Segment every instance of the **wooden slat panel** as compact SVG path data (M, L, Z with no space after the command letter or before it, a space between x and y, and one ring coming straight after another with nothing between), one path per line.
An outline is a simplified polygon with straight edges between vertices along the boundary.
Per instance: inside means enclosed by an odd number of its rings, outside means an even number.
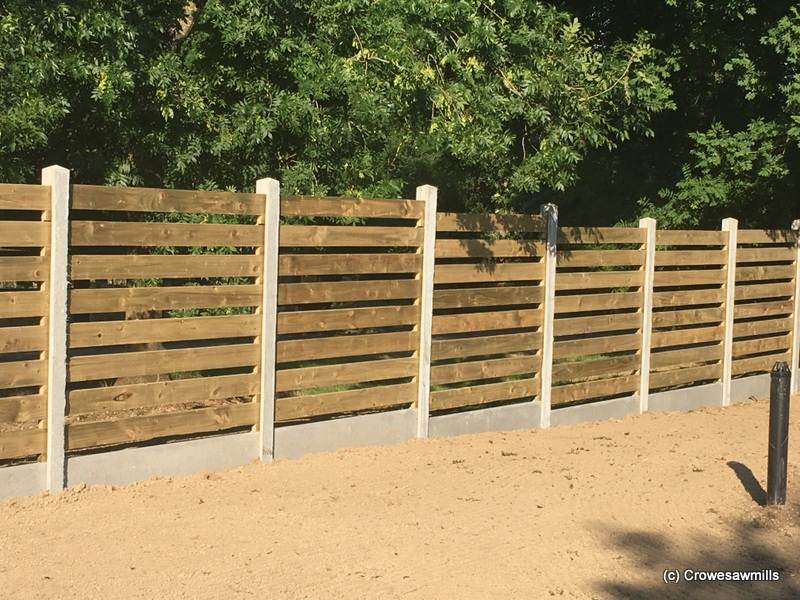
M557 386L553 387L551 394L551 401L553 405L590 399L633 392L638 389L640 378L638 374Z
M764 352L789 350L791 347L791 333L786 335L742 341L734 341L732 347L732 353L735 358Z
M703 323L720 322L724 320L725 312L724 307L715 307L717 308L691 309L653 312L652 323L654 328L659 328Z
M541 216L537 215L507 214L483 214L461 213L438 213L436 226L438 232L451 231L478 232L543 232L545 228L545 223Z
M422 254L403 253L384 254L329 254L307 255L280 255L279 260L279 276L320 275L366 274L403 273L416 273L421 270Z
M669 291L655 291L653 294L653 307L656 308L680 306L690 306L702 304L715 304L724 302L724 289L714 289L712 290L691 290Z
M558 231L557 243L576 244L636 243L644 243L646 238L646 233L644 229L636 228L610 227L561 227Z
M532 399L539 394L539 378L533 378L450 389L431 392L430 398L430 410L442 410L470 406L477 406L498 401L522 399Z
M637 355L624 356L565 363L558 363L553 365L553 381L569 381L592 377L609 377L639 370L641 362L641 357Z
M281 225L279 237L280 245L284 247L399 247L418 246L422 244L424 229L415 227L332 226Z
M693 245L725 245L728 240L728 231L678 230L658 230L656 233L656 241L657 245L689 246Z
M433 315L432 331L434 335L441 334L460 333L495 330L521 328L537 327L542 325L543 313L541 309L524 309L450 315Z
M458 258L523 257L542 257L546 250L546 242L539 240L487 240L465 239L437 239L435 249L436 258Z
M256 194L167 189L112 187L85 185L73 185L72 190L72 209L142 212L236 214L264 215L265 196Z
M21 184L0 184L0 210L50 210L50 197L51 193L50 186L31 185Z
M733 375L738 375L742 374L762 371L767 372L771 370L775 362L782 361L788 362L791 357L790 352L785 353L751 358L739 359L733 359L732 371Z
M278 370L276 374L277 381L276 391L284 391L304 389L308 388L376 381L416 376L418 372L418 362L416 357L376 360L332 365L305 367L293 369Z
M435 365L431 367L431 385L440 385L526 374L537 372L541 369L541 356L523 356L521 357L507 357L495 359L464 362L441 365Z
M8 389L31 386L41 386L47 383L48 368L46 359L36 360L9 362L0 363L0 389Z
M279 341L277 345L277 362L293 362L297 361L388 353L393 352L407 352L416 350L418 341L418 332L405 332L335 336L331 337L295 340Z
M46 327L39 325L40 326L6 327L0 328L0 353L34 351L42 351L46 349L48 342L48 331Z
M264 244L263 225L198 224L176 223L154 223L99 221L71 221L71 241L72 246L135 246L139 247L152 246L236 246L257 247Z
M527 305L541 303L543 296L543 286L536 286L503 287L487 288L469 288L442 290L434 290L433 299L433 309L439 309L498 306L523 304Z
M506 281L526 281L541 280L544 275L544 263L505 263L489 265L483 264L453 264L437 265L435 269L434 284L491 282Z
M788 332L792 331L793 319L791 317L782 319L772 319L750 322L740 322L734 323L733 333L734 337L742 337L760 335L768 335L778 333Z
M645 254L643 250L573 250L559 253L557 257L557 263L559 267L588 267L611 266L641 266L644 262L645 258Z
M591 289L623 287L638 287L642 285L644 276L642 271L622 271L618 272L600 271L595 272L577 273L557 273L556 278L556 291L581 289L582 290Z
M168 318L79 323L69 323L68 328L69 348L104 346L156 342L213 339L230 337L257 336L261 333L261 317L257 315L229 315L188 318Z
M47 247L49 244L50 230L50 223L41 221L0 221L0 247Z
M196 308L213 308L259 306L262 299L261 285L231 285L229 286L190 286L100 289L84 289L70 290L70 310L73 314L98 313Z
M348 197L318 197L302 196L288 196L281 198L281 215L286 216L320 216L343 217L386 218L404 218L421 219L424 214L424 202L414 200L398 199L371 199Z
M218 431L254 424L258 417L258 404L248 403L244 404L198 409L182 412L163 414L155 416L139 416L113 421L72 424L67 427L67 449L72 450L115 444L137 442L167 436L185 435Z
M70 260L71 275L73 280L90 279L100 280L123 279L213 277L260 276L263 262L261 258L251 255L126 255L122 256L102 255L71 255Z
M554 335L559 336L581 334L630 329L637 329L641 327L642 317L640 313L625 313L623 314L601 315L583 317L561 318L554 320Z
M462 339L432 340L432 360L440 360L473 356L485 356L516 352L531 352L541 348L542 336L541 332L533 333L520 333Z
M620 352L639 349L641 345L641 333L631 334L582 339L569 341L554 341L554 358L562 358L614 352Z
M410 299L417 298L420 292L420 281L411 279L401 280L355 281L331 282L299 283L280 283L278 287L278 305L292 305L314 303L347 302L359 302L383 300Z
M357 411L399 405L406 405L415 402L417 389L416 382L350 390L305 396L282 398L276 400L276 422L307 418L327 414Z
M117 353L98 355L73 357L68 359L68 380L72 382L162 374L183 371L193 371L257 365L260 359L259 347L254 344L240 344L198 348Z
M0 318L14 318L44 316L48 311L48 295L44 292L39 290L35 291L14 291L8 291L0 292Z
M256 374L238 374L215 377L203 377L148 383L108 386L103 387L70 391L68 397L69 415L74 416L94 412L126 410L136 408L143 408L169 404L195 402L250 396L259 393L260 377Z
M723 269L714 269L710 270L691 270L669 271L655 271L654 276L654 287L694 285L720 285L725 283L726 273Z
M318 332L341 330L385 327L414 324L418 322L420 310L419 306L397 306L301 311L279 312L278 317L278 334Z
M652 353L650 358L652 370L658 369L722 360L723 352L723 345L720 343L714 345L685 349L661 351Z
M735 289L735 301L768 298L791 297L794 293L794 286L792 282L781 282L781 283L737 285Z
M722 325L707 327L702 327L672 331L657 331L652 333L651 344L651 348L660 348L670 346L693 344L706 342L719 341L723 340L723 329Z
M0 459L4 459L31 456L44 453L46 441L46 431L42 429L26 429L24 430L0 432Z
M47 410L47 396L43 394L29 395L0 398L0 423L19 423L36 420L42 420L46 418ZM5 434L0 431L0 438Z
M727 261L727 252L723 250L707 250L656 251L655 255L655 266L661 266L726 265Z
M795 270L794 265L782 265L778 266L760 266L736 267L736 282L747 281L793 279Z
M766 230L744 229L739 229L737 233L737 244L759 244L763 243L770 244L781 244L794 245L796 238L795 234L789 230Z
M792 300L778 300L780 301L748 303L747 304L735 303L734 316L735 319L772 316L788 315L792 313L793 309L793 304Z
M49 277L49 262L48 257L42 256L2 256L0 259L0 281L46 281Z
M580 294L570 295L561 295L557 296L554 309L556 314L570 313L592 311L605 311L618 309L635 308L640 308L642 305L642 296L640 292L627 292L621 293Z
M791 247L770 247L748 248L744 247L742 248L737 248L736 255L737 263L762 262L770 262L783 261L790 262L795 260L796 250Z
M676 386L680 386L686 384L695 382L720 379L722 375L722 366L718 364L714 364L704 366L686 367L673 371L650 373L650 388L653 389Z

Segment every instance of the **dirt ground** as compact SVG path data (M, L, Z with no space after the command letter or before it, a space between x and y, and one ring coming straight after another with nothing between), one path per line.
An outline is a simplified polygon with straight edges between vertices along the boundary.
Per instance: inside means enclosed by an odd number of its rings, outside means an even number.
M795 407L790 436L789 502L781 509L760 507L766 482L767 403L762 401L686 414L654 414L549 430L483 434L447 439L414 441L399 446L341 451L266 465L254 464L225 473L153 480L121 488L73 488L57 497L40 496L0 502L0 596L5 599L62 598L232 599L359 598L463 599L528 598L800 598L800 407ZM664 570L779 570L781 581L758 583L663 583Z

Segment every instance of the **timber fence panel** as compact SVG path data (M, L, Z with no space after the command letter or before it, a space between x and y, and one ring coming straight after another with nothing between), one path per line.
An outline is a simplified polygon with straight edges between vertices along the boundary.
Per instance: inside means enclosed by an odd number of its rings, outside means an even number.
M657 230L656 243L650 364L650 393L720 381L723 377L723 345L725 332L728 231Z
M50 258L51 187L43 185L0 184L0 465L34 461L46 455L46 427L48 407L48 333Z
M553 412L564 407L635 395L640 388L643 312L646 308L643 289L648 280L645 268L647 256L646 245L648 237L646 228L562 227L558 231L558 266L555 279L554 357L551 399Z
M280 254L278 262L275 424L288 424L382 410L407 408L416 402L418 393L421 297L425 210L425 201L289 196L281 199Z
M430 410L433 415L529 401L540 398L544 288L546 269L546 222L540 215L439 213L437 217L432 329Z
M735 296L732 353L732 378L768 373L776 361L786 361L791 364L795 323L797 276L797 238L795 232L787 230L755 230L739 229L735 278Z
M264 196L260 194L106 187L75 185L72 189L70 220L71 279L67 369L68 383L67 448L70 452L147 442L156 439L193 436L247 429L258 424L260 390L256 370L261 361L261 315L256 313L263 302Z

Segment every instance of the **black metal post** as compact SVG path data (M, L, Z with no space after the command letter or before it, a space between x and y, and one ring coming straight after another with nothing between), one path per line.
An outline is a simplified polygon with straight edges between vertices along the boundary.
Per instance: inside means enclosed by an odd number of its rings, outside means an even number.
M775 363L771 372L770 402L767 497L766 505L784 505L786 500L788 436L789 416L790 382L791 373L786 362L782 361Z

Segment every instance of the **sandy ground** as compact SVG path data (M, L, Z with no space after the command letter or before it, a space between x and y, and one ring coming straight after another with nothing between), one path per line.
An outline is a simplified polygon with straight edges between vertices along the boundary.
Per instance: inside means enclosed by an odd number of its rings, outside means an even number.
M760 507L766 478L767 402L752 402L724 410L715 409L683 414L656 414L550 430L483 434L449 439L416 441L399 446L342 451L265 465L255 464L225 473L150 481L123 488L73 488L57 497L42 496L0 502L0 596L5 599L60 598L259 598L410 598L414 599L527 598L800 598L800 407L795 408L791 431L789 503L781 509ZM683 583L666 585L662 580L664 569L778 570L782 581L754 584Z

